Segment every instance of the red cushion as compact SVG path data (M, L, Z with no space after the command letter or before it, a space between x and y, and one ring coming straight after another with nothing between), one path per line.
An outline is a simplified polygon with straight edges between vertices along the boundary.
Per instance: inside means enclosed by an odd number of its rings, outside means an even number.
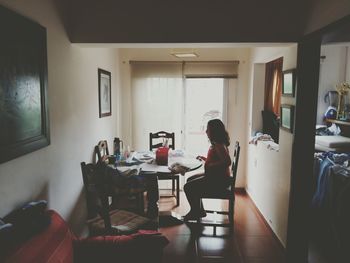
M45 230L28 240L24 243L13 249L12 253L6 258L5 262L13 262L19 263L23 262L28 263L41 263L60 262L64 263L73 262L73 241L75 237L71 232L66 223L60 216L59 214L52 210L47 211L51 218L51 223Z
M167 238L157 232L144 230L132 235L112 236L104 236L82 239L78 239L72 234L65 221L55 211L49 210L47 212L51 218L51 224L43 231L12 250L7 258L0 262L10 263L54 263L58 262L63 263L69 263L73 262L73 243L75 248L74 253L75 261L84 263L91 262L121 262L138 263L146 258L151 260L148 262L161 262L161 257L163 248L168 242Z
M131 235L109 236L100 236L76 240L74 249L75 257L75 262L81 263L92 262L119 262L138 263L145 260L152 263L161 262L162 253L163 249L169 242L166 237L155 231L140 231Z

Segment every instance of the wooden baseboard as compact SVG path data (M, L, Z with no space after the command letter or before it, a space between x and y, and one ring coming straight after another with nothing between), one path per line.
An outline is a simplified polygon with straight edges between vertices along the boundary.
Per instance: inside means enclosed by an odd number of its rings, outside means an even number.
M265 218L256 205L250 196L248 192L244 189L245 194L246 193L252 204L253 208L256 212L259 217L263 222L269 230L271 233L273 237L276 241L280 248L285 254L286 252L286 248L285 248L280 240L272 229L270 225L268 223Z

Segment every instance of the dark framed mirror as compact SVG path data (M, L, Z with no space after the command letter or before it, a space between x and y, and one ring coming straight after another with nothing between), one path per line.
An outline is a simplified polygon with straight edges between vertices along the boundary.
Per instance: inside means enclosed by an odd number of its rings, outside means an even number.
M0 163L2 163L49 145L50 141L48 108L47 89L47 60L46 29L40 25L12 11L0 6L0 32L2 37L0 43L0 156Z

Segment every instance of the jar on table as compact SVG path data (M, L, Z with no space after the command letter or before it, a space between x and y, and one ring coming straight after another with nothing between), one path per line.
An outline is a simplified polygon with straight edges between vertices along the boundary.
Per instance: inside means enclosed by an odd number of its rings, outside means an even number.
M159 147L156 151L156 163L159 165L168 165L168 157L169 147Z

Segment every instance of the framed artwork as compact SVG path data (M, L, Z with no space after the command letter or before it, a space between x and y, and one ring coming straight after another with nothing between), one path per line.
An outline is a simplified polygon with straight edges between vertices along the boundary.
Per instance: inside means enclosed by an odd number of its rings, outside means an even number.
M294 69L289 70L283 71L282 86L282 94L283 96L287 96L294 97L295 95L296 77L296 70Z
M281 113L280 120L280 126L281 128L290 132L293 133L294 123L294 107L293 105L289 105L284 104L280 106L282 107L281 108L280 115Z
M111 73L107 71L102 69L98 69L98 82L99 102L99 116L100 118L108 116L111 116Z
M50 142L49 123L47 92L47 54L46 29L40 25L12 11L0 6L0 32L2 39L0 42L0 133L0 163L5 162L47 146Z

